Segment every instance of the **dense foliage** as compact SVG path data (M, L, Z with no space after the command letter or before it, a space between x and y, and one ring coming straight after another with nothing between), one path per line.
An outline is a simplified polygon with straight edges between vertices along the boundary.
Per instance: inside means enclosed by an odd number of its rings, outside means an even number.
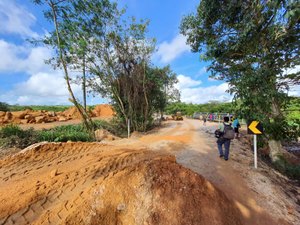
M25 130L16 125L11 125L3 126L0 130L0 146L11 147L24 148L32 144L37 143L42 141L55 142L80 141L84 142L95 141L94 136L88 132L83 124L73 125L65 125L56 127L51 129L39 130L29 129ZM126 129L122 129L119 127L117 122L113 121L109 123L106 121L96 120L94 124L94 129L104 129L118 136L125 136L126 132Z
M300 71L294 70L287 74L287 69L292 68L300 64L299 52L300 42L300 10L297 1L290 0L262 1L249 1L239 0L235 1L201 0L196 13L185 17L182 21L181 28L181 33L187 36L187 41L192 47L193 51L203 53L202 59L211 61L209 68L213 77L227 81L230 87L230 91L241 101L241 108L247 119L257 119L264 123L266 133L271 143L271 159L276 160L280 154L280 140L291 138L287 122L282 112L288 101L287 91L290 85L298 84L300 79Z
M7 147L11 147L24 148L32 144L39 142L38 136L36 131L32 129L26 130L21 129L19 126L15 125L8 125L0 129L0 147L2 146Z
M36 110L34 111L42 110L58 112L64 111L72 106L62 105L53 106L47 105L31 105L27 106L17 105L8 105L9 111L23 111L28 109L31 110Z
M57 54L49 61L54 67L63 69L69 93L71 102L76 106L82 117L86 127L89 131L94 127L86 111L86 107L82 107L73 92L70 84L72 69L83 70L83 87L85 95L86 81L85 73L88 72L89 85L94 93L100 94L104 97L109 98L114 106L120 121L124 127L130 119L132 130L146 131L152 124L152 115L154 111L162 111L167 103L169 93L174 92L173 84L176 82L176 76L171 71L169 67L161 68L156 68L151 65L151 56L154 51L154 39L148 38L146 36L148 21L138 21L134 18L124 20L124 14L125 10L118 10L117 4L108 0L33 0L38 4L44 4L48 6L49 10L45 12L45 17L54 23L54 30L42 40L44 44L52 46L56 51Z
M233 113L235 112L235 108L233 103L223 103L214 101L209 103L201 104L194 104L182 103L180 102L168 104L167 108L166 109L166 114L170 115L175 113L179 111L184 115L191 116L196 112L211 113Z
M0 111L5 111L3 112L9 111L9 105L7 103L1 102L0 103Z

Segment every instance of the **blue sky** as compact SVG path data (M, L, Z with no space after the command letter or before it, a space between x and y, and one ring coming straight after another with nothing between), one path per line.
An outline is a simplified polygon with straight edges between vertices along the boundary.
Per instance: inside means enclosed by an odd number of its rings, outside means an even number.
M40 7L35 5L29 0L0 0L0 101L12 104L30 105L37 104L49 105L62 104L69 104L68 99L68 95L63 76L62 71L55 71L49 66L44 64L44 60L51 57L51 50L41 46L33 46L25 40L43 35L49 30L54 29L44 18ZM149 19L150 21L148 36L156 38L157 42L157 51L153 58L154 65L163 66L170 65L172 70L177 74L179 82L177 86L181 92L181 98L182 102L203 103L212 100L228 101L232 98L225 92L228 86L226 83L210 79L206 70L207 63L200 62L199 53L190 53L190 47L185 44L185 38L179 34L179 25L182 17L196 10L196 7L199 1L193 0L186 1L180 0L166 0L162 1L156 0L129 0L125 1L119 1L120 6L127 5L127 16L134 16L139 19ZM98 96L94 98L90 96L87 103L91 104L102 103L108 101ZM73 85L74 91L79 99L81 99L81 86ZM299 94L299 89L294 92Z

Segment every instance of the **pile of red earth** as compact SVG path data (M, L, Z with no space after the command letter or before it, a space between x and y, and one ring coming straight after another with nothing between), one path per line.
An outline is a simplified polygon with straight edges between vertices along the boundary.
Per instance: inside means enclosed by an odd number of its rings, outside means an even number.
M125 149L121 147L96 143L59 143L53 144L47 144L33 146L12 157L6 157L0 161L0 224L90 224L113 225L118 224L131 225L135 224L162 225L180 225L185 224L204 225L235 225L242 224L243 217L234 202L226 197L224 193L198 174L177 164L174 157L165 153L143 149Z
M0 124L6 124L10 123L19 124L26 124L31 123L29 124L38 123L45 123L57 121L66 121L70 118L65 117L62 112L58 112L41 110L36 111L30 110L24 110L26 111L6 112L0 112Z
M105 104L101 104L103 105L97 105L93 111L92 109L92 112L93 116L98 117L107 118L105 117L109 118L113 117L115 114L115 113L111 105Z
M42 110L34 111L29 109L24 111L8 112L4 112L0 111L0 124L7 124L11 123L16 124L27 124L44 123L48 123L58 121L65 121L73 119L80 119L81 117L79 111L75 107L71 107L63 112L58 112ZM94 110L90 112L91 117L110 118L114 116L114 111L110 105L97 105Z

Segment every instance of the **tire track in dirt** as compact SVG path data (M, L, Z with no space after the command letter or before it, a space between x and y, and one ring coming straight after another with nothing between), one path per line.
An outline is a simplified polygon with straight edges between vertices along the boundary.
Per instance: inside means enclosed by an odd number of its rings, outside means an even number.
M76 208L83 203L96 183L110 177L127 167L160 154L139 149L135 150L121 149L117 147L101 145L97 143L82 143L74 145L74 143L58 144L46 144L0 161L0 176L5 178L0 181L0 193L2 206L0 206L0 224L34 224L37 220L37 224L61 224L72 210Z

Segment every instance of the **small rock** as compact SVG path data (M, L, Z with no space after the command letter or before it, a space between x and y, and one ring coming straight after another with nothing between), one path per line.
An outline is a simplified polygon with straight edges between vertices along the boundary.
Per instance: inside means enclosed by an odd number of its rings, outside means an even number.
M117 207L118 212L119 211L121 211L125 210L126 206L124 203L120 203Z
M21 122L21 124L27 124L28 123L28 119L22 119Z
M52 178L58 175L58 170L56 169L54 170L52 170L50 174L51 179Z
M48 113L47 111L48 116L53 117L57 116L55 115L57 114L53 111L49 111Z
M105 130L103 129L99 129L95 131L95 135L96 141L100 141L106 138L107 138L108 134L109 133Z
M69 120L65 117L60 115L59 117L58 115L58 121L65 121Z
M294 208L291 206L289 206L288 209L288 213L290 214L294 214Z
M22 111L15 111L17 112L12 112L13 117L16 118L20 119L24 119L24 118L27 113L28 112Z
M13 117L12 113L10 112L6 112L5 117L4 115L4 120L6 120L7 121L12 119Z
M25 119L31 120L33 118L32 115L25 115L24 118Z
M44 122L44 116L39 116L35 117L35 119L36 123L40 123Z

